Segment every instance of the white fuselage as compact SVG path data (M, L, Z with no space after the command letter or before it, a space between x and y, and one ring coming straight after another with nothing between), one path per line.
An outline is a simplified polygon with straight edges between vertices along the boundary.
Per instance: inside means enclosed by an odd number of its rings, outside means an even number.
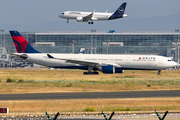
M84 17L92 13L93 12L87 12L73 11L64 11L66 12L62 12L64 13L58 16L61 18L68 19L77 19L77 17ZM106 13L100 12L94 12L92 17L91 20L94 21L102 20L102 21L110 19L108 18L114 13L108 13L104 12ZM127 15L125 14L123 14L123 17L127 17Z
M173 61L169 58L161 56L153 55L123 55L115 54L117 55L97 54L51 54L52 56L56 58L72 60L76 60L95 63L104 64L109 64L113 65L114 64L116 68L121 68L125 70L127 69L132 70L160 70L173 67L177 65L177 63ZM47 54L43 53L30 54L24 53L14 53L18 55L26 54L28 57L26 60L30 62L45 66L47 66L57 68L69 68L69 69L73 67L75 70L75 68L80 66L84 66L84 65L67 62L66 60L60 60L48 58Z

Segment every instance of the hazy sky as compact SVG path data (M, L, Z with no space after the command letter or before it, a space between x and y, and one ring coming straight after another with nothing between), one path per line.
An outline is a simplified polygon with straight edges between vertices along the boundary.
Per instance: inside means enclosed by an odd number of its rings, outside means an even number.
M10 30L17 30L21 32L24 31L71 31L69 32L76 31L90 31L91 29L95 29L98 31L103 31L114 30L123 32L150 31L162 31L174 32L174 29L180 29L180 0L120 0L1 0L0 9L0 29L4 29L6 33ZM97 12L104 12L108 9L108 12L114 12L123 2L127 2L126 11L125 9L125 14L128 14L128 17L120 19L108 21L95 21L93 25L90 25L87 23L76 22L76 20L70 20L68 24L66 20L58 17L61 13L68 10L83 11L93 11L95 8Z

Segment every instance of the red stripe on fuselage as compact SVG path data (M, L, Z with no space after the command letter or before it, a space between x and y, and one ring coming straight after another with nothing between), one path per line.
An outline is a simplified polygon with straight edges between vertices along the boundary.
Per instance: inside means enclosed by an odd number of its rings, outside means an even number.
M20 45L21 49L21 53L25 53L23 52L25 51L28 44L28 42L21 36L12 36L12 40L13 39L19 43L20 43L21 47ZM18 47L20 47L16 44L15 47L17 45L17 46L16 48L18 52L19 52L19 48L17 49L17 48Z

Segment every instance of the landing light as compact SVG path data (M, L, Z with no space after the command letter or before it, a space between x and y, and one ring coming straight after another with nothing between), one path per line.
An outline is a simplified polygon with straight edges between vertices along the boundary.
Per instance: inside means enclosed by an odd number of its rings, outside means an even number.
M123 17L127 17L128 15L127 14L123 14Z

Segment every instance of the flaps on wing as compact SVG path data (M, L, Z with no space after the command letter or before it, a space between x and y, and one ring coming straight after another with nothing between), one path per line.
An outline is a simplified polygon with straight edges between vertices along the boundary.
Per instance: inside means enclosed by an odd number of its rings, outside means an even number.
M120 65L113 63L104 63L106 62L102 63L97 62L93 61L89 61L77 60L66 59L62 58L56 58L49 54L47 54L48 58L53 59L61 60L65 60L65 61L70 63L79 64L83 65L88 66L99 68L106 65L111 65L117 67L122 67Z

